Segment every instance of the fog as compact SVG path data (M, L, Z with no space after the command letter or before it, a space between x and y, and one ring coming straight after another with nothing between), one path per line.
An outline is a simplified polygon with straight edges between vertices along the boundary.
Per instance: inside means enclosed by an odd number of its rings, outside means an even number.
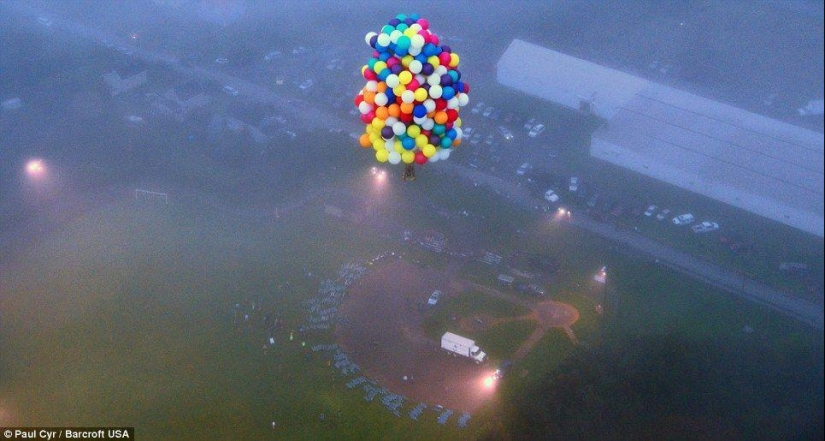
M825 58L823 1L561 1L277 2L246 0L4 0L0 10L0 427L79 426L132 427L152 438L301 438L301 426L315 437L497 438L606 436L624 431L628 437L723 436L735 439L805 437L822 430L823 237L750 209L591 156L592 134L617 126L598 113L545 99L529 84L519 91L501 84L499 61L515 39L714 102L804 139L822 139ZM363 70L376 50L364 39L399 14L418 14L460 60L453 81L467 83L469 102L446 127L461 134L443 160L421 159L413 183L401 180L404 164L377 161L373 148L359 146L366 126L356 97L366 89ZM492 349L482 371L491 374L502 360L513 360L516 371L494 393L471 391L480 372L473 364L452 369L427 356L447 329L469 335ZM822 222L822 192L802 186L773 204ZM813 146L811 167L799 167L776 182L822 181L822 145ZM599 363L623 359L633 372L649 369L651 389L634 394L644 379ZM395 359L383 344L401 330L411 351ZM553 323L552 303L577 311L571 323ZM679 227L675 216L688 213L709 231ZM382 310L366 288L392 291ZM448 298L436 308L424 304L435 288ZM574 415L547 402L546 395L582 411ZM359 374L342 370L340 354L360 367ZM708 404L749 390L728 406ZM655 395L665 397L650 410L639 404ZM577 426L588 419L606 420L603 428ZM678 380L665 369L685 373L685 385L669 387ZM646 358L672 363L666 369L641 363ZM336 355L309 348L341 344ZM508 347L509 331L525 342ZM735 162L763 165L758 155ZM781 413L777 423L755 421ZM494 300L466 300L485 292ZM669 431L649 423L669 420Z

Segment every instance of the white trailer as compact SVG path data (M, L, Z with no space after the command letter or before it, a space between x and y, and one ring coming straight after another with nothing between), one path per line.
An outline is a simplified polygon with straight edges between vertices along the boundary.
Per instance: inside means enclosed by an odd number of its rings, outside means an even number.
M486 359L486 353L481 350L471 339L454 334L450 332L446 332L442 337L441 342L441 348L455 355L456 354L473 359L478 364L482 362Z

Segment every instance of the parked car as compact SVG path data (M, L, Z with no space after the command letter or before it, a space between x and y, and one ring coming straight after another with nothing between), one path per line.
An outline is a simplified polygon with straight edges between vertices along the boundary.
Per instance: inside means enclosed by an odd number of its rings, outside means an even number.
M514 136L512 132L507 128L503 126L499 126L499 130L503 137L508 140L512 140Z
M528 131L532 130L533 128L537 123L537 119L535 118L530 118L524 125L524 129Z
M476 114L477 114L483 110L485 106L485 103L483 102L479 102L471 109L471 113Z
M569 185L568 187L569 191L574 193L579 190L578 189L578 178L576 177L571 177L569 181Z
M588 199L587 204L588 208L593 208L597 205L599 198L600 197L598 193L595 193Z
M518 176L522 176L529 170L530 166L530 165L527 161L517 168L516 173Z
M239 93L239 91L233 87L228 85L225 85L222 90L226 93L232 96L237 96Z
M307 79L305 80L299 84L299 88L302 90L306 91L307 90L313 86L314 82L312 79Z
M503 360L495 371L494 376L499 379L503 378L506 374L511 368L513 363L509 360Z
M675 225L687 225L693 223L695 219L693 215L689 213L684 213L686 214L679 215L673 218L672 220Z
M529 131L528 136L534 138L538 136L540 134L545 130L545 126L542 124L537 124Z
M671 210L669 209L663 209L660 213L656 215L656 219L660 221L661 221L668 217L671 212Z
M431 295L428 300L428 305L433 306L437 304L442 294L440 290L435 290Z
M545 192L544 197L544 199L550 202L556 202L559 200L559 196L551 189L549 189Z
M647 207L648 208L644 211L644 215L647 217L652 217L655 212L657 211L658 207L655 205L651 205Z
M697 224L692 226L693 232L698 234L703 233L719 230L719 227L718 223L706 221Z
M485 117L489 117L493 111L495 109L491 106L489 106L485 108L482 114Z
M224 57L220 57L215 59L215 63L218 64L226 64L229 62L228 58Z

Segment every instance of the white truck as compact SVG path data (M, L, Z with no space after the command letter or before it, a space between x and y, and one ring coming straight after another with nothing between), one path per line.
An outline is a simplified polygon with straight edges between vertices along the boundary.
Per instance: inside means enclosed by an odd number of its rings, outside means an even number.
M473 340L454 334L450 332L446 332L442 337L441 342L441 347L446 351L473 359L477 365L486 360L486 353L482 351L475 343Z

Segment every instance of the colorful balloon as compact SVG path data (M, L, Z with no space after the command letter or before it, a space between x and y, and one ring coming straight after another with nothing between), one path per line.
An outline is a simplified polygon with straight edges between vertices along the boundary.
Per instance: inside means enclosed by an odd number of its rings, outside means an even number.
M430 28L430 23L416 14L400 14L393 18L378 32L368 32L363 40L374 50L372 56L362 68L360 73L367 82L353 101L366 128L358 140L361 147L374 149L375 160L384 163L405 164L405 180L415 164L421 165L449 158L451 151L462 143L460 110L469 103L469 86L463 79L459 70L459 57L448 45L439 45L440 39Z

